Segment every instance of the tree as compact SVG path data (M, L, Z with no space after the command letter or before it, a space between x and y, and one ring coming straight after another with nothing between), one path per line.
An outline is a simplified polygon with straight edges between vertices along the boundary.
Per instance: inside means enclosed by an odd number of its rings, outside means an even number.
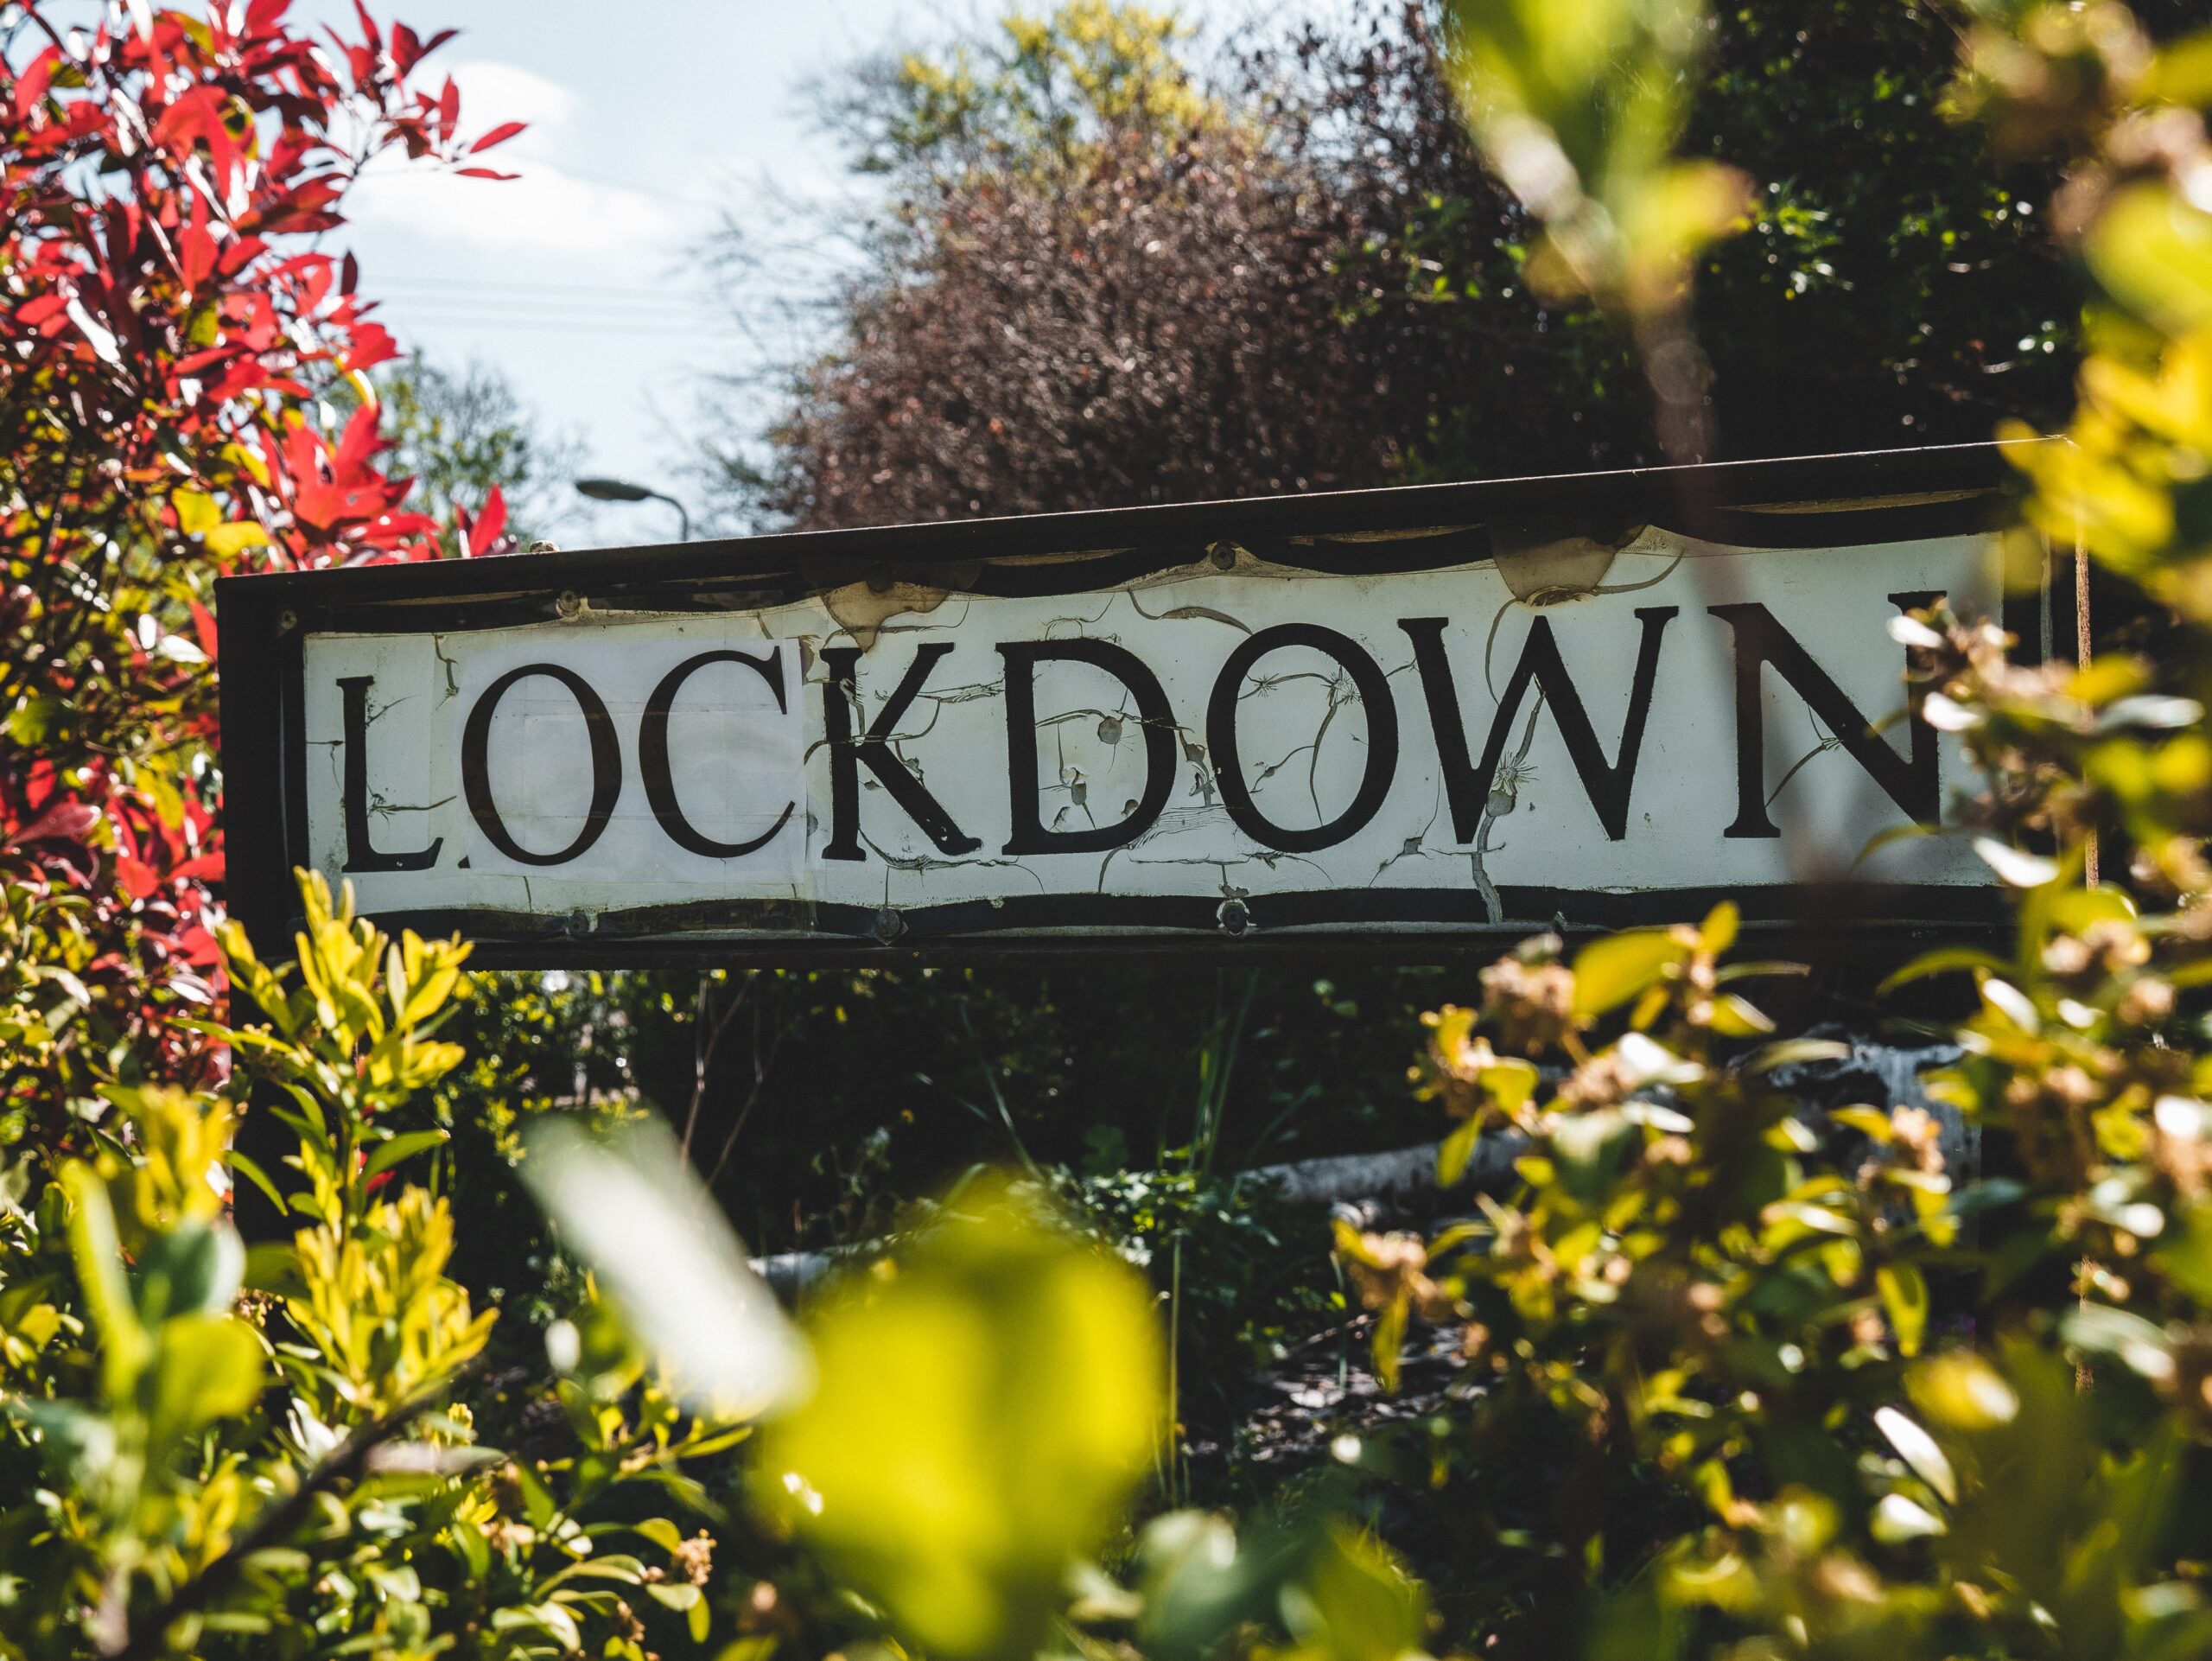
M417 91L409 78L444 39L361 20L359 35L317 46L266 1L197 16L135 3L104 8L96 28L65 29L48 5L10 7L0 88L0 539L8 569L0 605L0 846L9 933L0 959L12 1044L0 1063L0 1134L64 1142L76 1137L99 1082L196 1079L220 1062L176 1015L205 1014L220 990L212 926L220 872L210 580L221 570L432 556L434 522L404 507L409 484L384 472L373 398L328 425L318 394L362 379L397 349L357 288L354 267L313 240L340 225L344 191L370 158L386 150L488 174L471 156L511 135L513 124L464 139L454 86Z
M1204 88L1170 121L1149 106L1087 108L1079 143L1043 143L1016 54L968 44L860 71L835 110L862 167L889 177L893 194L833 307L838 344L794 371L765 464L725 464L722 481L751 513L805 526L914 519L1637 464L1658 459L1630 340L1588 302L1544 291L1531 216L1490 176L1459 118L1425 10L1417 4L1252 43L1225 67L1159 67L1172 41L1135 11L1112 42L1128 78ZM1710 373L1687 396L1718 455L1786 454L1979 438L2000 415L2056 419L2073 361L2075 309L2067 274L2034 218L2050 170L2029 160L1987 167L1981 138L1942 114L1956 34L1933 7L1803 10L1751 0L1704 22L1704 53L1688 65L1688 148L1745 172L1753 188L1746 232L1708 255L1695 302ZM1035 59L1100 49L1073 20L1013 14L1001 29Z
M414 482L408 506L442 525L441 544L448 557L465 553L476 512L498 493L507 511L504 531L519 545L555 535L569 507L563 495L577 461L575 444L546 437L499 372L479 362L454 371L417 354L390 367L378 392L390 449L388 472Z

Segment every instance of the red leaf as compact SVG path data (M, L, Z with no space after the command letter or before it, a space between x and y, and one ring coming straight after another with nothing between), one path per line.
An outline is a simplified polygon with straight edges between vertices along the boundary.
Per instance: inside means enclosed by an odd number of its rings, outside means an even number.
M204 199L194 192L191 220L180 232L181 276L188 290L197 290L214 269L219 251L214 239L207 228L207 206Z
M467 532L467 546L470 556L481 556L488 552L496 543L505 525L507 511L502 489L495 485L490 492L481 512Z
M518 174L499 171L486 168L469 167L456 169L456 176L506 181L520 178Z
M382 36L362 0L354 0L354 8L365 40L372 50L381 51L383 44Z
M526 124L518 121L509 121L495 127L477 139L469 148L467 154L474 155L505 142L525 130Z
M346 366L350 370L360 371L397 357L399 353L394 337L378 323L365 321L354 325L353 347L345 355Z
M191 602L191 611L198 642L209 662L215 662L218 657L218 634L215 620L202 603L195 600Z
M25 119L32 108L44 98L60 57L60 48L49 47L29 64L17 78L14 98L16 117L20 121Z
M349 419L332 461L334 482L342 484L357 480L371 457L384 446L378 430L378 410L365 404Z
M118 856L114 863L118 881L131 899L143 901L156 891L161 884L157 874L141 860L126 855Z
M79 839L101 818L100 810L89 805L73 801L53 805L14 835L13 842L16 844L47 839L76 841Z

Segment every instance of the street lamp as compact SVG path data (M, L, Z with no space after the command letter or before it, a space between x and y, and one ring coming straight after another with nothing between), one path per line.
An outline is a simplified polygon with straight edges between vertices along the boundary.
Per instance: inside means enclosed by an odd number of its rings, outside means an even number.
M599 501L632 503L655 500L674 507L679 518L681 540L689 541L691 538L691 519L683 504L676 498L635 483L611 478L588 477L575 480L575 489L585 497Z

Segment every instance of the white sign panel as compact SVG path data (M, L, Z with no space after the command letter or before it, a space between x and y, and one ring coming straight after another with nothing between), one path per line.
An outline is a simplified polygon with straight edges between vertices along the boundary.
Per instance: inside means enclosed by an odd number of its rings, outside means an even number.
M1720 546L1653 528L1571 582L1540 585L1490 559L1444 570L1343 577L1270 564L1247 553L1093 591L1020 599L865 583L759 610L638 611L576 602L564 619L517 626L308 633L300 670L307 856L375 913L553 920L567 933L805 934L835 915L842 932L890 940L931 918L959 917L963 931L1144 928L1163 913L1225 930L1548 922L1579 896L1755 891L1847 878L1940 889L1987 881L1960 837L1876 838L1899 827L1937 825L1969 777L1955 741L1904 716L1905 655L1887 625L1940 594L1964 614L1995 609L1988 541L1965 535L1821 549Z

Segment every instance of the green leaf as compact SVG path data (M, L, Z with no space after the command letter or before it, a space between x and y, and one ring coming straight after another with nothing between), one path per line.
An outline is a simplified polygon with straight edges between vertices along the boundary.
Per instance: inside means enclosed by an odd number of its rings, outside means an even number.
M489 1543L482 1530L471 1521L457 1518L451 1524L448 1532L452 1544L461 1559L472 1581L480 1581L489 1573L491 1559Z
M1916 1266L1906 1261L1881 1264L1876 1271L1877 1284L1883 1305L1897 1338L1900 1352L1908 1358L1918 1354L1925 1333L1929 1307L1929 1295L1924 1278Z
M1581 1204L1594 1205L1602 1198L1624 1154L1641 1134L1634 1121L1618 1109L1601 1109L1562 1117L1551 1135L1551 1145L1559 1157L1561 1185Z
M1866 1104L1853 1104L1830 1110L1828 1116L1832 1121L1857 1130L1881 1143L1887 1144L1893 1141L1894 1130L1890 1116L1878 1109Z
M2110 295L2159 328L2181 334L2212 321L2212 217L2190 205L2175 189L2163 184L2140 183L2120 190L2097 219L2083 246L2091 270Z
M1732 946L1738 935L1740 922L1740 909L1733 900L1724 900L1711 909L1700 928L1700 944L1704 951L1715 957L1724 954Z
M369 1158L364 1172L365 1178L373 1178L414 1155L446 1143L450 1138L444 1130L429 1130L397 1135L384 1142Z
M118 1403L130 1397L152 1351L151 1340L139 1320L130 1292L107 1188L90 1166L73 1161L64 1167L60 1181L71 1204L67 1230L73 1263L92 1323L99 1337L104 1387L109 1401Z
M1719 966L1715 972L1716 983L1724 984L1735 980L1758 977L1808 977L1812 971L1808 964L1780 960L1743 961Z
M2001 881L2011 887L2025 889L2042 888L2057 880L2062 868L2057 862L1984 837L1974 839L1974 851L1997 873Z
M1471 1118L1455 1128L1440 1144L1437 1168L1437 1183L1440 1189L1448 1189L1457 1184L1464 1174L1473 1154L1480 1136L1480 1121Z
M137 1266L137 1297L143 1317L151 1325L168 1316L188 1313L227 1311L236 1298L245 1268L245 1250L238 1232L226 1222L206 1224L188 1218L142 1248Z
M1932 1436L1920 1425L1895 1407L1885 1406L1875 1410L1875 1422L1907 1465L1948 1504L1955 1504L1958 1495L1956 1478L1949 1461Z
M1507 1057L1479 1070L1477 1082L1489 1094L1497 1108L1509 1117L1519 1112L1533 1095L1541 1076L1535 1065L1518 1057Z
M2063 1340L2086 1350L2112 1355L2140 1376L2158 1383L2168 1379L2176 1372L2171 1339L2163 1329L2134 1313L2111 1306L2092 1303L2068 1310L2061 1316L2060 1331Z
M1298 1636L1319 1652L1345 1661L1395 1661L1420 1653L1426 1625L1425 1601L1420 1585L1408 1575L1389 1550L1371 1537L1338 1522L1327 1529L1298 1583L1312 1616L1293 1623Z
M840 1567L915 1647L949 1661L1033 1655L1046 1640L1071 1564L1091 1555L1122 1521L1126 1503L1153 1462L1162 1420L1162 1359L1151 1289L1125 1263L1038 1224L1023 1207L970 1188L954 1215L926 1234L893 1277L863 1282L823 1304L810 1323L819 1381L810 1400L763 1426L753 1466L760 1500Z
M1883 981L1877 990L1882 996L1912 982L1942 973L1980 971L1994 973L2008 972L2010 965L1996 954L1981 949L1962 946L1949 946L1933 950L1916 958Z
M198 1314L166 1321L159 1331L155 1359L155 1397L149 1438L156 1448L188 1437L207 1424L245 1414L258 1399L264 1385L264 1352L258 1335L245 1321L227 1314Z
M2178 1286L2201 1304L2212 1304L2212 1204L2200 1200L2183 1209L2177 1209L2165 1237L2152 1254L2152 1259Z
M280 1213L284 1210L284 1202L275 1185L257 1161L234 1147L230 1150L229 1158L233 1170L244 1175L257 1187Z
M1744 1064L1743 1072L1754 1076L1783 1066L1816 1061L1847 1060L1852 1053L1852 1046L1832 1040L1797 1039L1781 1041L1764 1047Z
M1947 1528L1941 1518L1904 1494L1893 1492L1883 1497L1877 1505L1869 1524L1869 1531L1876 1540L1886 1544L1897 1544L1913 1539L1942 1535Z
M1681 961L1688 950L1664 929L1632 930L1592 941L1576 955L1573 965L1575 979L1573 1013L1585 1020L1597 1017L1634 997L1659 979L1666 968Z
M1774 1030L1774 1021L1748 1002L1735 995L1723 993L1713 1000L1712 1027L1715 1033L1726 1037L1746 1038L1764 1035Z

